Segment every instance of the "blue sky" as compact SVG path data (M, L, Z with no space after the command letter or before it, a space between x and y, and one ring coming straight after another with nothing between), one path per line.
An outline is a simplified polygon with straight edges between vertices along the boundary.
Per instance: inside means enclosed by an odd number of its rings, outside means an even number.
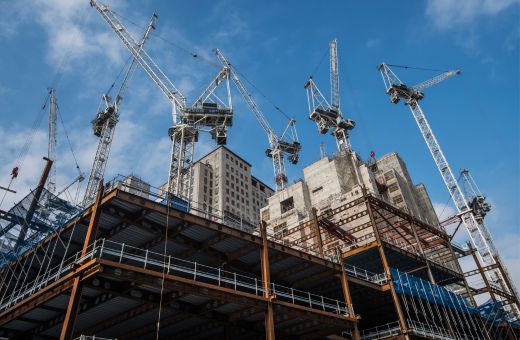
M192 57L183 48L213 61L212 49L219 47L240 71L273 102L296 119L299 136L303 145L300 164L287 167L290 180L302 177L302 167L319 158L319 144L322 140L330 154L336 149L333 137L319 135L309 119L304 83L320 62L331 39L338 38L341 99L343 113L358 123L351 135L352 146L366 159L372 149L379 156L395 150L404 158L415 181L425 183L436 206L442 211L449 196L407 107L389 103L377 67L380 62L441 69L460 68L463 74L427 90L422 106L453 169L469 168L493 207L488 223L503 256L514 271L515 280L520 283L519 224L519 153L519 45L519 0L456 0L384 2L376 1L332 1L328 2L276 1L197 1L107 1L117 13L130 20L124 23L138 37L153 11L159 15L157 27L147 44L148 52L191 102L218 71L215 66ZM21 165L20 176L12 186L19 194L8 196L1 209L6 208L35 184L43 164L40 157L46 153L46 116L33 131L31 125L41 113L39 108L51 83L56 86L60 110L82 170L88 173L96 146L89 124L99 105L101 95L114 80L128 58L126 50L87 0L23 1L0 1L0 131L0 185L8 185L10 170L17 161L17 156L28 137L33 142ZM166 133L171 121L169 102L142 70L138 70L125 96L106 175L135 173L157 185L165 181L168 169L169 140ZM238 93L234 92L235 124L231 129L228 146L253 164L254 174L272 185L272 163L263 155L268 140ZM64 186L77 174L61 126L58 137L58 189ZM257 91L252 91L264 113L278 132L284 127L285 120ZM434 76L436 72L395 69L403 81L414 84ZM313 75L320 88L328 94L328 62L327 57ZM197 155L204 154L215 146L205 135L197 147Z

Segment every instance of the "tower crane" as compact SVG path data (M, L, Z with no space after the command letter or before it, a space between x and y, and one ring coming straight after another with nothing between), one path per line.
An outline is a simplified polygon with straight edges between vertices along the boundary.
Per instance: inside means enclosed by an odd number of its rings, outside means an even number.
M100 13L102 17L123 43L138 63L166 96L172 105L172 115L173 125L169 128L168 133L172 141L167 189L169 194L190 197L192 178L192 168L195 144L198 139L198 131L208 128L218 143L226 143L226 128L232 125L232 114L231 99L228 100L228 106L218 106L225 101L212 101L208 99L217 97L214 90L228 78L227 71L221 71L193 106L187 106L185 97L159 67L142 47L134 39L109 7L94 0L89 3Z
M319 133L324 134L331 130L331 134L334 135L337 143L338 150L350 152L351 148L349 140L349 131L355 127L355 121L343 118L340 107L339 84L338 54L337 51L337 40L335 39L329 43L330 59L330 72L331 100L330 104L317 86L312 77L308 79L304 86L307 91L309 109L310 113L309 118L316 122Z
M286 154L288 159L293 164L297 164L299 157L299 152L301 149L301 145L298 140L294 119L290 119L282 134L279 137L273 130L268 121L261 111L259 107L238 76L231 64L219 49L216 49L215 52L219 60L223 66L228 68L230 76L237 88L244 98L249 107L254 114L257 120L267 135L269 143L269 147L266 151L266 155L273 159L274 177L277 192L286 188L288 184L288 179L286 174L285 161ZM293 139L287 140L288 134Z
M47 158L52 161L52 165L47 182L47 188L50 192L54 194L56 190L56 155L57 133L57 105L56 92L54 88L49 88L49 107L48 130L48 153Z
M104 102L105 108L97 114L91 123L94 135L100 138L86 188L82 204L84 207L93 202L97 194L98 184L99 180L103 178L107 163L116 125L119 120L119 111L123 93L127 88L128 84L137 65L134 57L133 58L124 76L114 100L106 94L101 97ZM136 46L137 51L142 50L150 32L155 28L155 22L158 17L154 14L150 22L147 27L141 40Z
M385 86L386 91L392 103L397 103L402 99L411 111L447 188L459 215L470 237L472 243L479 257L486 267L486 274L496 286L513 298L512 310L516 310L517 316L519 310L518 293L505 267L502 263L497 249L485 224L483 215L465 195L454 174L418 102L424 98L423 90L456 75L460 74L460 70L451 70L443 73L431 79L412 87L408 86L401 81L390 68L388 64L382 63L379 67ZM487 211L489 206L484 206L483 196L479 195L477 202ZM462 173L463 177L469 178L468 173Z

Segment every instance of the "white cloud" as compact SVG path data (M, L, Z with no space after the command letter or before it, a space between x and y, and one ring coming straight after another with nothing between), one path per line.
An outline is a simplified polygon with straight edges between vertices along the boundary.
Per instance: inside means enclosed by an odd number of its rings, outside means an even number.
M426 10L426 14L432 21L435 27L442 30L449 29L473 23L477 19L482 16L489 16L498 14L511 6L520 3L520 0L428 0Z
M365 46L368 48L375 48L380 46L381 42L381 40L379 39L374 39L374 38L366 41Z

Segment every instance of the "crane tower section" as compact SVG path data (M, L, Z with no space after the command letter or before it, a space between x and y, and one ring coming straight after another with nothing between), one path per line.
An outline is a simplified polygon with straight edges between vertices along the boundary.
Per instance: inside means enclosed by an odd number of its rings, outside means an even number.
M99 137L98 145L87 184L82 204L84 207L93 202L97 193L99 181L103 178L108 160L111 146L113 139L116 125L119 120L119 111L124 92L127 88L133 73L137 66L135 57L133 58L127 70L114 100L105 93L102 98L105 108L97 114L91 123L94 135ZM155 24L157 16L154 14L144 33L142 38L137 47L137 51L142 51L145 43L152 29L155 29Z
M168 180L167 193L189 198L191 194L192 174L192 168L195 144L198 140L199 129L204 131L208 130L220 144L225 144L227 136L226 129L232 125L232 109L228 91L228 100L218 100L215 90L221 84L229 83L227 71L221 71L193 106L187 106L185 97L148 54L133 38L128 31L108 6L99 3L94 0L90 0L91 6L96 9L140 65L168 99L172 106L172 126L167 130L172 142Z
M498 251L484 222L483 216L473 209L471 201L466 197L453 172L418 102L424 98L423 90L456 75L460 74L460 70L450 70L418 85L410 87L403 83L390 68L388 64L382 63L379 68L385 85L385 89L392 103L397 103L402 99L410 109L446 186L457 210L464 224L473 245L483 263L490 268L486 273L492 282L505 292L514 297L518 306L518 295L511 279L500 259ZM469 181L469 174L463 174ZM518 308L514 308L518 316Z
M49 107L48 130L48 153L47 158L52 161L52 166L50 170L49 175L47 182L47 188L51 193L55 193L56 189L56 156L57 134L57 103L56 92L54 88L49 88Z
M326 134L330 129L332 135L335 137L339 151L351 152L351 147L349 139L349 132L356 126L353 120L343 118L340 107L339 82L339 74L337 44L337 40L335 39L329 43L330 63L330 76L331 96L330 105L311 76L303 87L307 90L308 104L310 113L309 118L317 123L318 131L322 134Z

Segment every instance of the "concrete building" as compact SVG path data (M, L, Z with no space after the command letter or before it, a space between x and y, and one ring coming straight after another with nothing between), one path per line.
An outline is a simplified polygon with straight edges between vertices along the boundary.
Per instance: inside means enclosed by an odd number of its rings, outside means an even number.
M267 199L275 192L270 187L252 175L251 164L224 146L220 146L194 163L193 168L193 174L192 209L199 213L206 213L220 217L232 224L239 224L246 227L254 227L258 226L261 207L267 206Z
M424 184L414 185L409 174L405 162L395 153L391 153L373 161L369 165L362 162L355 152L349 154L339 153L332 157L324 157L316 162L304 168L304 179L293 184L284 190L274 194L269 199L269 205L260 210L262 219L267 222L268 228L275 236L286 238L288 242L297 243L304 248L315 251L317 246L315 238L306 239L305 235L312 235L311 225L304 223L313 219L313 209L316 209L316 214L326 214L360 198L364 188L369 193L389 203L411 215L431 225L437 225L438 221ZM369 240L364 234L365 230L361 227L369 221L369 217L365 207L353 203L349 209L338 215L339 220L347 220L358 213L363 215L351 223L347 223L342 227L344 231L351 232L350 236L343 235L356 241L354 246L361 246ZM324 233L323 247L332 253L339 244L338 238L331 237L334 230L329 230ZM341 247L351 246L345 243ZM300 229L295 234L296 226Z

